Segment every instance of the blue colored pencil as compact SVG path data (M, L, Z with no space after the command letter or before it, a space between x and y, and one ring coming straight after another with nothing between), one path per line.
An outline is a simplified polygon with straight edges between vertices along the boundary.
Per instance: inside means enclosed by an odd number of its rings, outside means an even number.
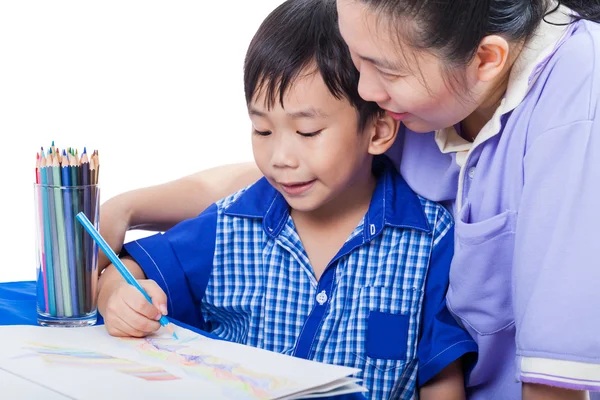
M45 157L42 156L44 161L40 170L41 189L40 187L42 206L42 215L44 234L44 254L46 262L47 287L48 293L48 302L49 314L56 317L56 308L53 273L53 261L52 246L49 208L48 199L47 174L46 175L47 168L45 164Z
M79 316L78 287L74 229L72 188L65 188L62 190L63 198L65 225L66 249L70 291L71 308L73 316ZM66 155L66 151L63 150L63 154L61 171L62 175L62 185L67 187L71 186L71 169Z
M126 281L140 291L149 302L152 303L152 299L150 297L137 281L104 239L91 223L84 213L81 212L75 217L83 226L90 235L117 269ZM167 317L163 315L158 322L170 331L175 339L179 339L176 334L169 325L170 322Z

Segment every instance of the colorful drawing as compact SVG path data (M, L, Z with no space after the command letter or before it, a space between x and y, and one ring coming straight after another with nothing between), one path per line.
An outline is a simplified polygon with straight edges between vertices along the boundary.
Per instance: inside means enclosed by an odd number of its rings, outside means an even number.
M76 367L107 369L111 370L148 381L164 381L182 379L173 375L161 368L140 364L129 360L95 352L76 349L52 346L36 343L27 342L27 346L22 349L32 353L17 358L37 356L47 363L56 365Z
M31 342L27 342L23 349L27 354L15 358L38 357L49 364L80 368L98 368L107 369L150 382L168 381L182 379L189 379L209 382L217 385L228 398L260 400L280 397L282 392L301 390L301 386L292 380L256 371L236 362L213 355L203 349L204 342L196 334L186 335L182 332L180 339L175 341L171 336L153 336L141 339L135 338L112 338L116 342L150 361L147 365L138 362L93 351ZM169 371L151 364L164 365Z
M256 399L264 399L277 397L278 390L285 389L295 386L295 383L283 378L256 372L230 360L222 359L203 351L197 346L192 347L188 344L198 338L194 337L175 340L169 337L150 337L143 339L132 339L126 338L120 339L123 343L133 347L140 353L146 356L179 367L187 375L193 378L207 379L238 392L238 398L242 393L246 396Z

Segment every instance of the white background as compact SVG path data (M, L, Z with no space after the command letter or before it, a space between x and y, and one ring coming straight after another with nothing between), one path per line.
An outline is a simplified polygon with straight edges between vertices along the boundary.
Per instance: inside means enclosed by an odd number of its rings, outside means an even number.
M161 183L205 168L227 163L251 160L250 127L243 94L242 67L246 49L255 31L267 14L280 4L282 0L184 1L129 0L77 1L18 1L0 1L0 186L0 281L30 280L35 278L33 195L35 156L41 146L48 147L53 139L59 148L69 147L98 149L101 157L101 198L105 200L119 193L139 187Z

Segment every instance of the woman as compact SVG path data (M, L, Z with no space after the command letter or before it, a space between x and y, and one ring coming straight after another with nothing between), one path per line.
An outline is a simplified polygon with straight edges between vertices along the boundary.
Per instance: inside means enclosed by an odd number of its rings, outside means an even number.
M445 202L454 212L456 223L456 244L447 299L455 318L467 328L479 345L479 360L468 376L467 387L470 399L585 399L587 390L600 390L600 346L594 314L600 303L600 293L595 286L600 279L596 250L595 228L600 225L600 209L594 204L600 193L600 77L600 25L600 2L525 0L338 0L339 26L360 74L359 92L364 99L374 101L404 125L390 155L414 191L430 199ZM258 178L258 170L249 164L209 170L165 185L123 195L104 204L102 211L102 231L117 249L127 228L141 224L160 230L197 213L211 203Z

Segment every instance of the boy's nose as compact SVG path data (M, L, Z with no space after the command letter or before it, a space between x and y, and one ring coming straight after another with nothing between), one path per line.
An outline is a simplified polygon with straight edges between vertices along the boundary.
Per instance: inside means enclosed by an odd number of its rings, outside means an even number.
M271 158L273 167L278 168L297 168L299 164L298 159L296 153L294 149L297 144L294 144L294 140L286 135L280 135L279 139L275 145L272 150L272 156Z

